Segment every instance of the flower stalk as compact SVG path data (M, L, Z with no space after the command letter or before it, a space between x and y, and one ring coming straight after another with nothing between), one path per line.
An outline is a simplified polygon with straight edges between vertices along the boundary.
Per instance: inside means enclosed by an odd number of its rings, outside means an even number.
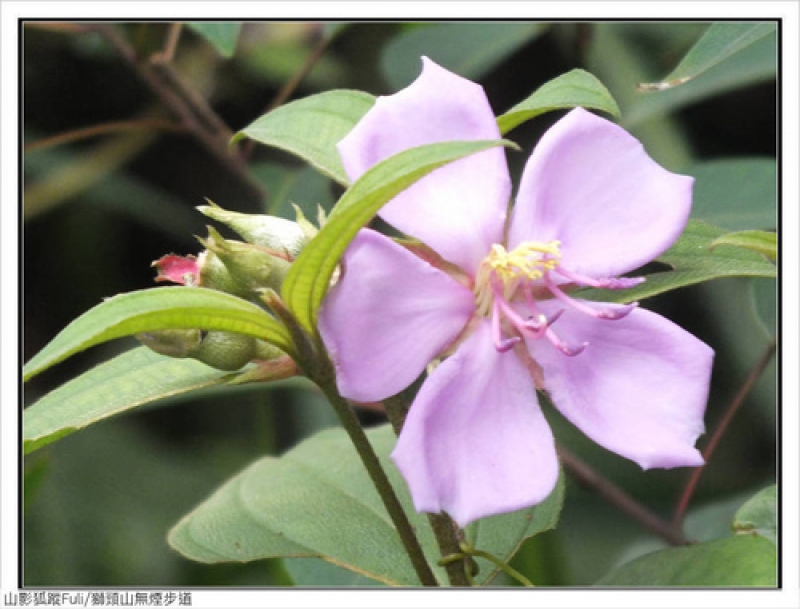
M313 370L306 370L307 376L319 386L332 405L344 428L354 445L373 483L383 502L422 585L427 586L435 586L439 585L424 555L422 548L391 484L350 403L338 393L332 366L329 361L324 361L325 365Z
M429 565L411 524L390 482L351 405L339 392L337 388L334 368L319 338L315 340L308 336L275 292L268 290L263 296L263 300L287 328L294 344L293 358L304 374L321 389L333 407L344 429L354 446L395 527L396 531L418 577L422 586L439 586L438 582Z

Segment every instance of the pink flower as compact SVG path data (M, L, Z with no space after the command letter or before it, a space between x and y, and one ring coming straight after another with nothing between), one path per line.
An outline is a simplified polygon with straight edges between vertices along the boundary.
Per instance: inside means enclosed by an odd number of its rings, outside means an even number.
M702 432L713 354L708 346L660 315L632 306L575 300L566 293L575 286L630 287L641 280L617 278L662 254L682 232L691 207L692 178L669 173L647 156L640 143L621 128L582 109L574 109L545 133L525 166L511 219L505 229L511 185L502 148L489 150L440 168L390 201L379 214L386 222L430 246L458 272L445 272L375 231L363 230L345 254L343 277L328 295L321 312L321 334L335 362L341 394L356 401L379 401L408 387L436 357L446 357L426 378L412 406L392 456L409 486L416 509L426 512L447 511L461 527L484 516L516 510L542 502L554 488L559 471L553 436L538 404L536 389L545 390L558 410L595 442L647 468L702 465L703 459L693 444ZM425 59L422 75L405 90L381 99L338 146L347 172L353 180L381 160L410 147L441 141L500 138L496 122L482 88Z

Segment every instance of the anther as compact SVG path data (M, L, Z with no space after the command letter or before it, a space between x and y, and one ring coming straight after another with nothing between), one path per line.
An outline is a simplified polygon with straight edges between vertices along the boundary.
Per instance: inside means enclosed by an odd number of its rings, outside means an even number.
M634 302L616 309L603 309L597 311L598 317L605 320L617 320L626 316L640 304L638 302Z
M564 354L571 357L578 355L584 351L589 344L588 342L584 342L580 345L576 346L569 346L558 337L552 330L548 328L545 333L545 335L551 343L555 347Z

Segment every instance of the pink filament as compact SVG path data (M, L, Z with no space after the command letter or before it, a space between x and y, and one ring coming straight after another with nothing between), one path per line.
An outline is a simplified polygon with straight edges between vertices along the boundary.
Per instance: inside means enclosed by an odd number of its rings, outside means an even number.
M542 315L536 303L531 282L526 282L522 284L524 298L532 313L532 318L525 319L513 308L504 296L502 281L491 282L493 299L491 318L493 340L496 349L500 352L508 351L524 337L534 339L545 337L554 347L567 356L575 356L583 352L589 343L585 342L577 346L567 345L551 327L566 310L561 309L551 317L542 319ZM616 309L606 308L596 309L567 295L549 276L549 272L545 272L542 283L553 296L573 309L597 319L608 320L617 320L626 316L639 305L637 301ZM594 279L557 267L554 271L580 285L611 289L622 289L635 286L643 282L645 278L612 278ZM502 321L505 317L516 332L515 336L507 337L503 335Z

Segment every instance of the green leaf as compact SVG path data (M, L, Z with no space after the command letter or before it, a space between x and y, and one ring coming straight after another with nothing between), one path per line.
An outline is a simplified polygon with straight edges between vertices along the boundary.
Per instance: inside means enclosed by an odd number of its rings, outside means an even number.
M711 247L715 248L721 245L731 246L754 251L767 257L774 262L777 260L777 234L774 232L752 230L730 233L726 234L716 239L712 242Z
M190 359L174 359L159 355L145 347L139 347L118 356L73 379L40 399L23 412L23 429L24 451L27 454L64 436L109 417L148 403L223 383L234 376Z
M348 186L349 182L341 162L336 146L374 104L376 98L364 92L348 90L334 90L307 97L284 105L262 116L235 135L233 141L248 137L260 143L278 148L298 156L343 186Z
M588 289L575 292L582 298L610 302L627 302L644 299L675 289L723 277L756 277L777 278L777 269L764 256L744 249L727 247L712 248L714 241L727 233L723 229L698 221L690 220L680 238L663 254L657 260L672 267L671 271L660 272L647 275L645 282L633 288L622 290L610 290Z
M381 583L352 571L342 568L318 558L292 558L283 561L285 568L297 586L336 587L368 587L381 586Z
M695 177L692 217L729 230L766 229L775 229L777 225L777 164L775 159L753 157L715 160L698 163L688 168L685 173Z
M563 506L563 477L560 477L555 491L542 503L530 508L509 514L488 517L477 521L467 527L466 534L472 546L489 553L508 563L526 539L555 527ZM480 568L480 574L476 581L482 584L489 584L500 571L499 567L480 557L475 558Z
M284 327L258 306L225 293L203 288L175 286L142 290L111 297L74 320L24 366L24 381L78 352L106 341L139 333L167 329L191 328L229 331L262 339L286 350L290 350L290 343Z
M760 279L755 279L751 281L750 291L750 295L752 299L752 306L756 314L762 328L766 336L774 338L777 330L777 297L778 287L775 281Z
M315 330L317 311L329 287L331 278L339 260L358 231L369 222L382 206L412 184L437 168L460 158L500 145L515 146L511 142L501 140L497 141L470 141L435 143L406 150L379 163L368 170L347 190L332 211L325 226L304 249L293 264L283 284L282 293L285 302L301 324L311 331Z
M574 69L569 72L547 82L537 89L534 93L496 119L503 135L520 124L548 111L577 107L591 108L605 112L616 118L620 118L620 112L616 102L603 84L590 73L580 69Z
M777 582L777 560L775 544L759 536L740 535L701 543L686 547L669 548L648 554L619 567L597 582L596 586L682 586L775 587Z
M530 22L508 23L447 23L417 26L395 37L386 47L381 60L383 74L391 89L397 90L410 84L419 74L421 67L421 57L426 56L445 68L465 78L478 80L514 52L543 33L547 29L547 24Z
M734 517L733 526L734 531L740 535L758 535L777 543L777 488L775 484L762 490L745 503L737 512Z
M191 22L187 24L188 26L208 40L223 57L229 58L233 56L235 51L242 24L238 23Z
M169 544L188 558L201 562L250 561L273 557L315 557L388 585L418 585L418 581L380 499L344 430L330 429L315 435L279 458L263 458L229 481L173 528L169 535ZM560 480L554 493L539 506L502 516L496 516L474 524L468 532L479 548L506 561L524 539L554 526L563 500L563 484ZM417 532L426 555L440 581L447 582L444 569L436 565L440 553L425 515L415 513L405 484L389 456L396 440L391 427L384 425L368 431L368 436ZM488 563L482 563L478 583L488 583L495 569Z
M297 217L294 205L298 206L307 218L316 219L319 206L328 211L334 204L334 199L329 179L308 166L296 167L288 167L273 163L255 163L249 169L266 187L269 194L268 204L264 208L265 213L294 221Z
M687 54L675 69L660 82L640 85L643 90L661 90L674 87L685 83L763 38L776 32L776 27L775 23L755 22L714 22Z
M656 92L638 92L630 104L622 104L622 125L629 129L651 119L655 119L663 115L716 95L742 88L749 85L775 79L777 68L777 34L773 33L760 39L731 57L709 69L701 78L693 79L683 85Z

